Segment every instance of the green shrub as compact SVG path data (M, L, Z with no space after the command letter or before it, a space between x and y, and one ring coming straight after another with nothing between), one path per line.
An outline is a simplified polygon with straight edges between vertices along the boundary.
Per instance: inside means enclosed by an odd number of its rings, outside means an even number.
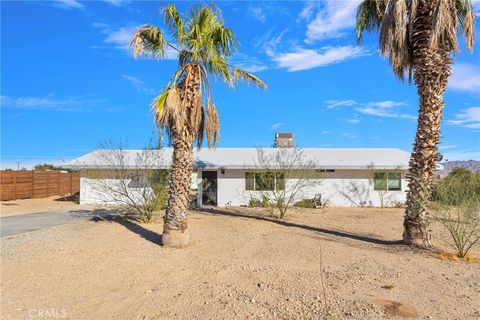
M262 203L256 198L252 196L251 196L248 201L248 206L251 207L261 207L262 205Z
M448 235L447 240L459 257L464 257L468 254L469 250L478 245L480 240L480 174L461 170L453 173L437 182L432 197L430 209L436 221L440 223Z
M299 201L294 204L295 207L304 208L316 208L315 203L316 202L312 199L304 199L300 201Z

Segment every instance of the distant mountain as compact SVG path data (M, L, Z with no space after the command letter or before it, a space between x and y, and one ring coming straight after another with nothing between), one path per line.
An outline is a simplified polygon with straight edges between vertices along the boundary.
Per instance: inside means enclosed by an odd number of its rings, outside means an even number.
M438 172L441 176L445 176L455 168L462 167L462 168L466 168L472 171L475 171L480 172L480 161L474 160L467 160L465 161L448 161L443 163L439 163L445 168L443 170L439 170Z

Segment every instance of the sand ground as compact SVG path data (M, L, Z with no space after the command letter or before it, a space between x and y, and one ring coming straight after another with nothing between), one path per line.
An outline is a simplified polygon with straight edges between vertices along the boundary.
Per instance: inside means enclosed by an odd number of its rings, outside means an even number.
M303 210L290 213L283 222L260 215L258 209L231 208L214 212L192 212L189 221L191 244L182 250L159 247L161 224L134 224L117 221L82 222L2 239L1 319L37 318L48 313L63 319L400 319L395 313L422 319L480 319L480 264L448 261L435 258L432 253L408 248L400 244L403 211L399 209L329 208L325 210Z
M0 216L8 216L25 214L58 210L65 209L87 208L87 206L81 206L77 203L73 201L65 201L62 197L56 196L51 196L51 197L36 199L24 199L5 201L0 201Z

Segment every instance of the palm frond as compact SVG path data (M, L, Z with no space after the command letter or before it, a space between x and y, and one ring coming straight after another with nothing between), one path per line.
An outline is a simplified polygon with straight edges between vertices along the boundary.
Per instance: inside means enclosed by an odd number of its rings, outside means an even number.
M181 50L179 53L178 58L179 62L179 66L184 66L193 62L193 53L189 51L185 50Z
M220 53L225 56L231 56L235 51L237 47L237 42L236 37L232 30L223 26L220 26L212 30L211 38L213 42L213 45L216 49Z
M138 55L142 55L152 57L158 57L163 58L165 55L165 48L167 44L162 32L160 29L152 25L144 25L137 30L134 34L130 42L130 47L133 48L133 55L136 60Z
M379 12L379 1L375 0L365 0L359 5L357 9L356 20L356 32L357 42L361 42L364 31L368 31L368 32L379 29L381 24L382 18Z
M151 106L152 111L154 114L155 121L158 125L160 122L161 117L165 108L166 101L169 91L172 88L168 87L163 91L163 92L152 101Z
M456 10L456 5L455 0L441 0L436 2L435 10L434 10L432 18L433 18L433 29L431 41L433 47L437 47L440 44L445 45L452 50L459 51L458 44L457 32L458 20L458 16Z
M202 101L202 97L199 95L196 99L194 103L193 109L191 113L192 119L192 123L194 124L196 140L197 140L197 147L200 149L203 141L203 135L205 128L205 120L204 109Z
M234 68L233 77L236 82L240 81L244 81L248 84L252 84L260 88L267 89L267 87L266 83L256 76L248 72L235 67Z
M204 62L204 66L207 71L208 72L213 75L213 76L218 77L225 82L230 86L233 86L233 78L230 72L228 64L226 63L224 58L218 54L211 57L211 59Z
M205 128L207 139L207 143L208 147L215 147L218 145L219 137L220 126L218 112L215 105L211 101L209 97L207 101L206 120Z
M467 48L470 52L473 50L474 40L475 13L472 4L470 0L456 0L455 7L456 5L456 10L458 15L459 23L461 26L463 35L465 39Z
M163 6L161 11L163 12L164 22L168 25L169 29L177 43L182 44L185 38L184 21L173 4L168 4Z

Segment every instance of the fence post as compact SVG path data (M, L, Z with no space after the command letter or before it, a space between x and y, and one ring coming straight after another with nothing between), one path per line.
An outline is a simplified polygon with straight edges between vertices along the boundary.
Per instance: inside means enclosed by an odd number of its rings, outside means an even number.
M49 197L50 179L50 172L48 171L46 171L47 175L47 193L46 197Z
M14 195L13 200L16 200L17 193L16 178L16 172L17 171L13 170L13 177L14 191Z
M36 171L32 170L32 181L31 179L32 187L32 193L31 197L32 199L34 198L35 184L35 172Z
M57 173L57 195L60 195L60 182L61 174L59 170Z
M71 172L69 173L68 174L70 178L70 195L74 194L73 193L73 175Z

